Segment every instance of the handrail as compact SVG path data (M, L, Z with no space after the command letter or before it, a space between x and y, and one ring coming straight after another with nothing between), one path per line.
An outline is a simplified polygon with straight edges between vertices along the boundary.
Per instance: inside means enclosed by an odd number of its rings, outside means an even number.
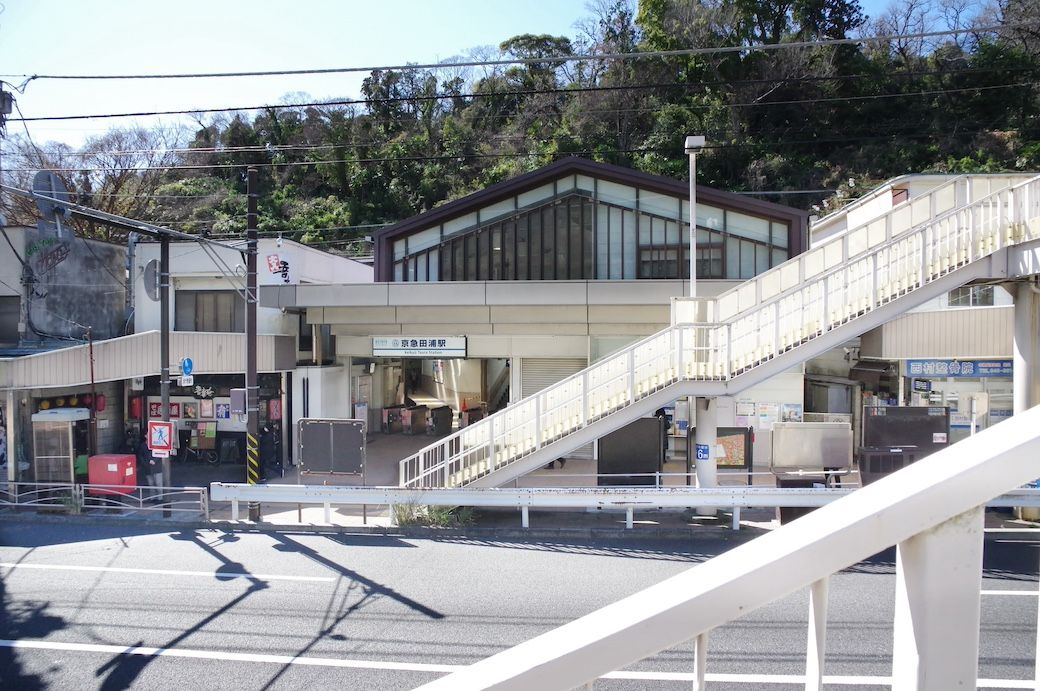
M803 588L812 586L810 627L806 688L818 688L824 660L827 580L829 576L893 545L898 545L893 688L976 688L982 525L982 504L1035 478L1040 450L1040 405L932 455L774 531L617 602L421 687L425 691L485 689L575 688L666 649L696 638L699 682L704 676L705 645L710 631Z
M739 317L756 308L762 301L777 297L778 293L791 290L804 280L806 264L822 255L827 263L846 262L860 258L874 249L901 235L907 235L933 224L967 206L982 202L1016 186L1011 185L977 199L971 200L971 185L975 176L963 175L952 179L930 190L924 195L902 202L870 220L851 228L812 247L805 252L748 279L716 296L700 298L677 297L673 299L672 323L719 322ZM915 209L928 206L926 218L914 223ZM907 215L906 224L897 224L896 217ZM959 193L957 186L963 183L965 189ZM791 271L795 266L799 269L796 273ZM846 214L854 208L846 207ZM877 189L890 185L890 181ZM945 194L950 200L941 199Z
M645 338L522 401L457 432L401 461L400 476L403 486L445 486L463 484L508 465L565 436L679 381L729 381L768 360L1011 244L1040 235L1040 228L1028 226L1027 221L1040 217L1040 175L1021 184L995 192L934 220L930 224L882 242L851 260L843 256L827 257L821 249L816 266L805 264L791 287L757 303L756 309L717 323L675 325Z

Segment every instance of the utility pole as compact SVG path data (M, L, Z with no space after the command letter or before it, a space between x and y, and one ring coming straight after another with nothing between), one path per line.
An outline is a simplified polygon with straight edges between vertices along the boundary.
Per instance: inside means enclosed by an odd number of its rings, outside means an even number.
M160 258L159 281L161 314L160 339L160 356L161 360L160 379L161 409L161 420L170 422L170 353L169 334L170 326L169 321L170 299L169 293L170 275L170 256L169 237L165 234L161 234L159 238L160 242ZM172 482L170 457L166 456L163 460L163 487L171 486Z
M247 171L247 258L246 315L246 373L245 378L247 421L247 483L254 486L260 478L258 440L258 414L259 396L257 372L257 241L258 237L257 196L257 170L250 167ZM260 506L258 502L250 502L248 508L249 520L256 522L260 520Z

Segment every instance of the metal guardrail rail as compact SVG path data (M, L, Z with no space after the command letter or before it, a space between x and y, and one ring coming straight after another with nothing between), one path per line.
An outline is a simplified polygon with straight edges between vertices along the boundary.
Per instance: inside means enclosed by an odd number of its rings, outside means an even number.
M308 485L251 485L243 483L211 483L210 498L216 502L232 502L232 520L238 520L241 502L259 502L267 504L323 505L326 523L331 523L329 512L333 506L387 506L392 519L395 506L405 505L454 507L458 506L512 508L521 510L521 527L529 528L529 508L560 508L622 510L626 511L626 528L632 528L634 510L643 510L709 507L732 510L732 529L739 530L741 508L822 507L853 492L858 488L686 487L626 487L410 489L395 487L314 486ZM1009 492L989 502L990 507L1040 507L1040 490L1026 488Z
M517 462L546 455L546 448L575 434L642 401L658 403L658 393L679 384L728 386L727 395L756 382L752 373L764 374L783 354L786 367L801 361L786 354L809 343L818 345L822 336L856 335L870 326L842 328L861 317L861 325L896 301L911 307L926 285L933 291L945 290L970 265L1012 245L1040 239L1040 181L1039 177L951 210L928 223L890 237L888 226L864 226L840 242L830 243L790 262L793 272L781 279L779 292L732 319L708 324L675 325L621 350L578 373L449 436L401 461L399 476L404 487L447 487L468 485ZM628 421L623 414L614 418L618 427ZM813 356L811 347L798 353Z
M162 487L89 484L2 482L0 486L0 508L54 511L77 513L99 511L125 513L155 513L183 515L197 515L209 520L209 502L207 490L203 487Z

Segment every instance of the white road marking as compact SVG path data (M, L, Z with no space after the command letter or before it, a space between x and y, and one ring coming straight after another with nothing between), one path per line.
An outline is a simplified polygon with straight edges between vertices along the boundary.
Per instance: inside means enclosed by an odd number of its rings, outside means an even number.
M241 578L267 580L297 581L308 582L333 582L337 579L333 577L299 576L209 571L192 571L128 568L89 566L38 564L0 562L0 568L17 569L15 568L30 569L82 571L105 572L135 574L203 577L222 579Z
M983 590L979 592L982 595L1002 595L1025 596L1032 596L1034 597L1038 595L1038 591L1034 590Z
M327 658L199 650L70 643L32 640L0 640L0 647L21 649L51 650L159 657L173 657L230 661L379 670L448 673L463 669L464 665L437 664ZM796 675L708 673L705 681L756 684L804 684L804 676ZM603 675L604 679L693 682L693 673L635 671L617 671ZM878 676L825 675L822 680L829 685L869 685L892 686L892 677ZM1015 689L1033 689L1035 682L1024 680L978 679L976 688Z

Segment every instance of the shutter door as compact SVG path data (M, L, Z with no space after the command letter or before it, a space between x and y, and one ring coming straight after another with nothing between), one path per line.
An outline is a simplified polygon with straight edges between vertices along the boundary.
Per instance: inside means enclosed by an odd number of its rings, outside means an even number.
M521 389L522 397L526 398L566 378L583 370L587 365L586 359L580 358L537 359L522 358L521 363ZM567 455L571 458L593 459L593 447L591 443L576 449Z

